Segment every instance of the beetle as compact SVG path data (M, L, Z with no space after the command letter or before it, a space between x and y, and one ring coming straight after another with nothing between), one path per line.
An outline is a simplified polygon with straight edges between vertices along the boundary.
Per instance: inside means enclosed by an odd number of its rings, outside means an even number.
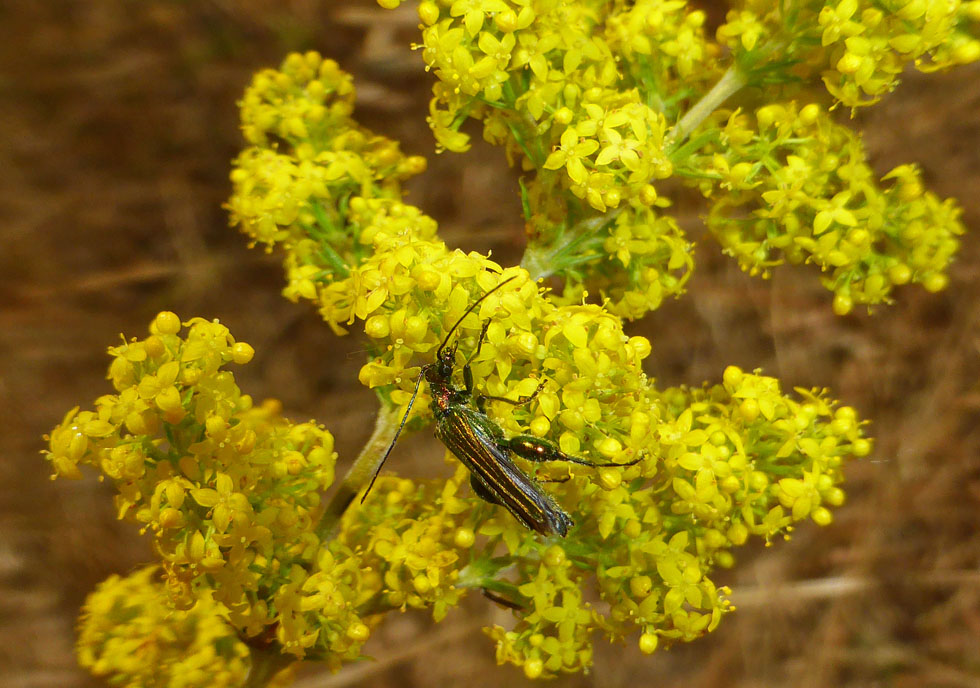
M483 323L477 348L463 366L463 389L455 386L452 379L455 371L458 339L449 346L449 341L464 319L492 294L516 278L516 276L502 281L471 304L446 334L437 350L434 362L423 365L400 425L387 449L361 502L370 490L381 467L390 454L409 416L423 379L428 384L435 423L435 435L470 472L470 483L475 493L487 502L503 506L527 528L545 536L554 535L564 537L574 524L573 520L541 486L515 464L512 455L535 462L562 461L591 467L630 466L640 462L642 455L629 463L600 463L564 453L552 442L530 435L522 434L509 437L485 412L486 401L496 401L518 406L530 403L541 389L544 382L530 395L515 400L489 395L474 395L471 362L480 352L490 321Z

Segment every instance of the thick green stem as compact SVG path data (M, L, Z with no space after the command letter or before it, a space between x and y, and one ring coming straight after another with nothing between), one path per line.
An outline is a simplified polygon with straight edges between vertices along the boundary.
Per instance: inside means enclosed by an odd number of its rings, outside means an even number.
M322 541L330 539L342 516L359 491L369 483L377 471L397 431L401 415L400 409L381 409L378 414L372 435L347 473L325 509L316 529L317 534Z
M550 251L541 249L537 247L533 247L529 245L525 250L519 265L528 271L530 279L534 281L549 277L553 272L553 257Z
M284 655L272 649L251 648L251 666L246 683L244 688L264 688L281 671L297 660L293 657Z
M736 67L732 65L719 80L682 118L667 135L667 142L675 144L679 144L728 98L746 85L746 79Z
M550 276L574 264L585 262L577 249L584 241L593 236L604 226L613 222L623 209L619 208L582 220L572 227L564 231L562 235L554 244L544 247L529 245L522 258L520 265L528 271L531 279L536 281Z

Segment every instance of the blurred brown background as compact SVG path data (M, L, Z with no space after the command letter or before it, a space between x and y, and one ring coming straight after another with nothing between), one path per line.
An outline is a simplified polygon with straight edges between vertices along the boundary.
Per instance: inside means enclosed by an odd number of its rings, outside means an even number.
M348 461L370 432L374 398L355 381L363 358L357 337L334 338L309 307L290 304L277 295L283 283L277 259L247 248L222 211L230 162L240 144L235 103L254 70L277 64L288 50L318 48L356 76L360 121L430 159L430 171L412 186L410 200L438 218L449 245L492 252L504 264L518 260L523 240L516 180L498 151L478 144L468 156L434 156L424 117L431 80L407 45L418 37L413 7L386 13L367 0L204 0L195 3L157 0L8 0L0 5L0 647L0 687L100 686L74 665L73 622L85 594L99 581L148 559L148 548L129 524L115 521L109 488L95 480L49 482L40 438L67 410L107 391L105 348L124 333L140 336L157 310L219 318L259 353L238 379L254 397L279 396L293 418L316 417L335 432L342 461ZM698 270L687 295L629 329L651 337L655 349L646 369L665 385L718 380L726 364L763 368L789 386L825 385L875 423L876 453L849 470L849 501L829 528L803 525L790 542L744 549L738 568L719 577L732 586L739 610L704 640L644 658L635 648L598 643L592 674L559 679L558 686L951 686L980 686L980 395L976 392L980 371L980 244L976 230L965 237L949 290L934 296L915 288L900 289L894 306L838 319L811 269L783 269L770 283L747 278L707 240L698 241ZM933 191L961 199L966 226L980 230L980 66L945 74L909 75L902 89L857 119L879 174L903 162L919 162ZM301 673L300 686L510 686L526 683L518 669L494 667L492 646L478 628L508 616L476 596L437 627L419 613L391 617L367 647L378 661L355 664L332 676L312 667ZM433 439L416 436L390 466L402 472L445 473ZM675 209L693 235L703 237L696 204L683 196Z

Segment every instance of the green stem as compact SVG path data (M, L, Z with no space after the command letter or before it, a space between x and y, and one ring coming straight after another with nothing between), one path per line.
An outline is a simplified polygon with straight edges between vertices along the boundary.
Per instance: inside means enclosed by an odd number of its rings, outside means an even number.
M310 205L318 226L324 232L321 237L319 232L310 231L312 227L308 228L308 232L316 241L321 252L321 256L337 275L345 278L349 276L350 272L349 268L343 259L329 243L331 239L337 237L338 231L320 204L315 201Z
M322 542L331 538L343 514L361 489L370 483L379 468L398 429L401 415L401 409L381 409L376 419L374 431L327 505L315 531Z
M251 666L244 688L264 688L281 671L293 663L297 659L282 654L272 649L253 648L251 650Z
M667 144L680 143L727 99L746 85L746 80L736 67L732 66L726 71L715 85L686 113L667 135Z
M569 266L569 257L577 255L576 245L591 236L595 235L603 226L611 224L624 209L618 208L609 212L582 220L563 232L557 242L546 247L528 246L522 258L520 265L528 271L532 280L536 280L546 278ZM571 261L577 263L584 261Z

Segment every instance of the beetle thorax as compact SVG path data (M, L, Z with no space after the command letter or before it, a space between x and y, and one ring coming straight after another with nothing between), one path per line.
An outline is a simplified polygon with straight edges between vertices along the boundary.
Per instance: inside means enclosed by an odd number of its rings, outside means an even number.
M442 361L437 361L423 367L423 375L429 387L433 407L441 410L445 410L449 407L451 394L454 390L451 384L451 368L449 368L448 375L442 369Z

